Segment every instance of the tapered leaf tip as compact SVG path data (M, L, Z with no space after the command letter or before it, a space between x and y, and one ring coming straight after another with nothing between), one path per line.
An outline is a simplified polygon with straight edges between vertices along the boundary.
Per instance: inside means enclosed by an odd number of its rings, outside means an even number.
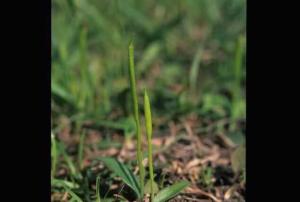
M132 38L129 43L129 49L133 49L134 47L134 42Z
M145 110L149 111L150 113L150 102L149 97L147 93L147 91L148 90L144 89L144 98Z

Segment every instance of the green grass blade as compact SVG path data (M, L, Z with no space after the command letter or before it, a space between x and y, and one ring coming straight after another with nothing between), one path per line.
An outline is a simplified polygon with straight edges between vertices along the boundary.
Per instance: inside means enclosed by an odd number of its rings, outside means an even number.
M91 109L89 108L93 106L93 95L94 89L93 80L91 74L89 70L87 55L88 55L87 38L87 34L88 32L87 27L83 26L81 29L79 41L80 59L80 66L81 86L80 84L81 89L80 106L81 107L82 107L86 110Z
M232 167L235 173L238 173L240 171L245 170L246 166L246 151L245 144L240 144L236 149L231 155L231 161Z
M149 165L150 183L151 197L151 201L153 201L154 195L154 179L153 168L152 149L152 140L151 142L152 136L152 125L151 110L149 98L146 89L144 92L144 106L146 125L146 129L148 144L148 157Z
M100 177L98 174L96 181L96 202L101 202L100 193Z
M79 202L83 202L83 200L76 194L70 189L66 186L63 187L66 189L66 190L71 196L72 197L70 201Z
M147 181L144 188L144 193L147 194L151 194L151 180L147 180ZM154 194L158 193L159 189L158 185L155 181L153 184L153 192Z
M242 62L243 58L245 41L243 36L242 36L240 37L239 37L237 42L236 49L234 64L234 73L235 81L233 89L233 95L232 112L232 116L233 120L235 120L240 117L241 112L240 108L245 108L239 106L240 96L240 92L241 90L240 85L242 78Z
M61 154L62 154L65 161L69 169L72 176L75 176L79 178L82 178L81 174L78 171L77 173L76 167L71 159L68 155L65 150L65 148L64 144L60 142L58 145L59 145L59 147Z
M125 131L128 127L129 124L128 123L124 121L124 123L121 121L116 121L100 120L96 120L94 124L93 122L93 126L98 127L102 127L114 129L118 130L122 130Z
M113 158L107 157L98 158L105 163L105 165L117 175L122 178L122 179L129 187L133 189L139 198L141 197L140 187L138 182L136 178L132 172L127 166L121 163L115 159Z
M235 57L234 68L235 78L238 85L236 86L240 86L239 83L241 79L242 73L241 75L242 66L242 62L244 50L244 37L242 36L241 35L238 39L236 49Z
M80 139L78 151L78 162L80 170L83 169L83 162L84 148L85 132L83 132L80 137Z
M71 197L70 201L83 202L81 198L71 190L71 188L75 188L79 186L78 185L71 182L65 180L53 179L51 181L51 185L53 186L62 187L70 194L72 198Z
M139 76L142 73L146 72L150 66L153 61L157 58L162 48L160 43L158 42L153 42L155 43L150 44L145 51L143 55L143 56L140 61L137 65L139 67L140 71L139 72Z
M191 67L189 76L190 88L191 92L195 92L197 88L197 82L198 76L200 65L203 49L203 48L204 47L200 46L197 51L193 60L192 66Z
M137 151L138 163L140 175L141 195L143 195L144 187L144 172L145 174L144 168L142 162L142 156L141 137L140 125L139 116L138 101L137 97L136 88L135 76L134 63L134 47L132 41L129 46L129 66L130 84L131 92L133 104L134 112L134 116L136 124L137 144Z
M53 178L52 180L51 178L51 186L58 187L62 187L66 186L71 189L78 188L79 188L79 185L75 183L65 180L57 179Z
M146 89L144 92L144 107L145 113L146 127L146 131L148 140L151 140L152 136L152 123L151 112L151 108L149 99Z
M55 174L57 165L57 147L55 137L53 133L51 133L51 146L52 144L51 151L52 162L51 177L53 178Z
M154 201L155 202L164 202L174 197L178 194L189 185L189 182L185 181L181 181L169 187L165 188L162 190L155 196Z
M53 81L51 84L51 92L52 94L57 96L59 97L72 106L76 106L73 104L75 103L74 101L74 97L63 88L55 82Z

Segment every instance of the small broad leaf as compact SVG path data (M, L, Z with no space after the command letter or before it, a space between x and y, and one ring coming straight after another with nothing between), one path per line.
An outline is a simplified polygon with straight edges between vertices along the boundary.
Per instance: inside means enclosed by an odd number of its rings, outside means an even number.
M151 182L152 181L148 180L145 185L144 189L144 193L146 194L150 194L151 192ZM157 183L155 182L153 182L153 190L154 194L158 193L159 189Z
M240 145L245 143L245 138L244 134L240 131L238 132L231 132L227 134L227 137L236 145Z
M113 158L107 157L98 158L105 163L105 165L117 175L122 178L122 179L128 186L134 190L138 197L142 196L141 195L140 191L140 187L135 175L132 172L127 166L121 163L115 159Z
M189 184L189 182L187 181L181 181L169 187L165 188L159 192L158 193L154 198L154 202L164 202L174 197L187 187Z
M232 168L236 173L243 170L244 168L245 170L245 163L246 165L245 159L246 153L246 149L243 143L242 145L241 145L232 153L231 158Z

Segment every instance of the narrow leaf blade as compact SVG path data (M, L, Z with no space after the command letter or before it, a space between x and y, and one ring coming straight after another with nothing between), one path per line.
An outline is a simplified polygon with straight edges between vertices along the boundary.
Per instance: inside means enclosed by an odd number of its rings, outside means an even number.
M100 176L97 176L96 183L96 202L101 202L100 193Z
M181 181L169 187L165 188L158 193L155 197L154 200L154 202L164 202L174 197L178 194L189 185L189 182L187 181Z
M136 178L132 172L132 171L128 169L128 167L116 160L116 159L108 157L104 157L99 159L102 161L103 161L106 166L116 174L120 177L121 177L124 182L125 183L131 188L134 190L138 197L140 197L140 187Z
M151 140L152 132L152 124L151 111L150 102L146 89L144 92L144 107L146 123L146 130L148 139Z

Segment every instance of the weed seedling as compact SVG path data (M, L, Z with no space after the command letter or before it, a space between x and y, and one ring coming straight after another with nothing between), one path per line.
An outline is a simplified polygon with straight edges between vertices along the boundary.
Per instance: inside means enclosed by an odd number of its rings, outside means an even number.
M134 62L134 49L132 41L129 46L129 64L130 84L134 110L134 116L136 125L137 143L137 157L140 174L139 179L139 184L136 177L130 169L125 165L117 161L116 159L108 157L103 157L99 158L103 163L117 175L122 178L123 182L129 186L136 194L139 199L142 200L146 191L150 183L150 188L151 202L164 202L174 197L178 194L189 185L189 182L185 181L184 180L176 183L171 186L163 188L159 191L157 185L154 180L153 164L152 153L152 123L150 101L146 91L146 89L144 93L144 106L146 125L146 129L148 145L148 153L149 171L150 179L145 187L144 180L144 167L142 163L142 151L141 144L142 138L140 128L139 115L137 98L136 89L135 79Z

